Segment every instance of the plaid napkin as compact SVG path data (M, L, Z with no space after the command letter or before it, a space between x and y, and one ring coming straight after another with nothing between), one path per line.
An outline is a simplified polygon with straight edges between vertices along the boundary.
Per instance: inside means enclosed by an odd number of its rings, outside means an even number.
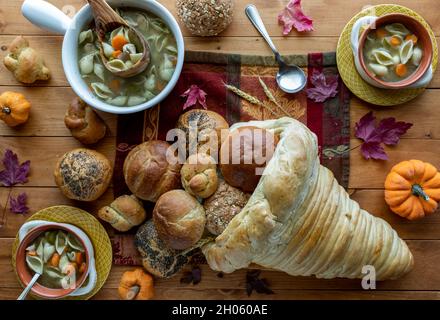
M114 197L130 193L125 183L122 170L125 157L136 145L149 140L166 140L166 133L174 128L179 116L183 113L182 106L186 100L180 96L192 85L197 85L208 94L207 99L208 109L221 114L230 124L252 120L263 120L289 116L306 124L317 135L322 164L330 169L342 186L348 187L350 136L349 101L350 93L339 79L338 95L324 103L317 103L308 99L304 91L297 94L286 94L277 87L275 76L278 69L274 57L240 55L200 52L187 52L183 72L173 92L159 105L144 112L118 117L118 123L114 181ZM303 67L309 77L308 86L311 86L310 77L315 70L330 75L338 75L335 53L315 53L307 55L294 55L285 57L288 63L293 63ZM113 240L114 263L121 265L139 265L141 261L133 242L133 234L117 234ZM225 88L225 83L236 87L270 106L270 108L255 105L239 97ZM265 90L269 90L281 108L270 102ZM151 213L154 204L145 203L146 211ZM266 86L264 89L260 78Z

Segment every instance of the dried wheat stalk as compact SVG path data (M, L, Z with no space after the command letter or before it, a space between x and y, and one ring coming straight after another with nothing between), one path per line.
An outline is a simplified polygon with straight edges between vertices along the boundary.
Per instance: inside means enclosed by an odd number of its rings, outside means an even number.
M268 99L278 107L283 113L289 117L291 117L291 116L281 105L276 99L273 94L269 87L266 84L261 78L262 77L259 77L259 81Z
M252 104L260 106L265 108L269 110L273 115L277 115L267 104L262 102L257 98L245 92L234 86L226 84L224 84L227 89L234 93L238 96Z

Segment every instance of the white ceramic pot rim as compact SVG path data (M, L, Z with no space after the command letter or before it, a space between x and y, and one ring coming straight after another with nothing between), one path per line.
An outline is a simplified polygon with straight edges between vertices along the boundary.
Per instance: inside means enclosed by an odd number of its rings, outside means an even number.
M101 111L117 114L129 114L139 112L150 108L158 104L169 95L175 86L180 76L183 67L185 50L183 36L179 26L177 22L170 12L162 5L154 0L108 0L108 3L114 7L128 7L135 8L150 12L161 18L168 26L176 39L178 52L176 68L172 78L164 89L156 97L151 100L139 105L130 107L122 107L114 106L102 101L93 94L81 77L78 64L78 39L79 33L93 20L90 6L86 5L79 10L72 20L66 16L63 12L57 9L53 5L41 0L26 0L23 4L22 9L23 15L34 24L54 32L65 33L62 49L62 61L65 74L74 92L89 105Z

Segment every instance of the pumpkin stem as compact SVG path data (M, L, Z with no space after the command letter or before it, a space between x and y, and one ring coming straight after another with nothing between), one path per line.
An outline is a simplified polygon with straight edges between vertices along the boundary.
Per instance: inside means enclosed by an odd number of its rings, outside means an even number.
M426 201L429 201L430 197L425 193L422 187L418 184L414 184L412 187L412 191L413 195L421 197Z
M8 115L10 115L12 111L10 108L11 107L5 106L1 106L1 110L3 114L4 113Z
M134 300L140 291L140 286L134 285L136 286L132 286L129 290L126 297L127 300Z

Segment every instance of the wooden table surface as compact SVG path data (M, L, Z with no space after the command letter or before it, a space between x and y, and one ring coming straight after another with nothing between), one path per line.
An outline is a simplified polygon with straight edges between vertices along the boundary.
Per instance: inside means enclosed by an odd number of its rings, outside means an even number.
M251 298L258 299L440 299L440 217L438 213L421 221L409 222L399 218L388 210L383 197L383 184L386 174L393 165L400 161L413 158L430 162L440 169L440 100L440 77L438 71L434 80L424 94L407 104L389 108L378 108L354 98L351 103L352 129L355 122L369 110L374 110L379 118L393 116L400 120L415 123L413 127L396 148L386 148L391 160L385 162L365 161L357 148L351 152L350 192L365 210L388 221L407 242L415 257L415 269L401 280L378 283L376 291L362 291L360 280L320 280L310 277L291 277L279 272L266 271L261 275L268 280L276 294L270 296L253 294ZM31 160L31 177L26 185L0 189L0 299L15 299L21 291L11 264L11 245L19 228L30 215L15 215L9 211L8 198L24 191L29 195L28 202L32 213L49 206L63 204L78 205L95 214L99 207L110 202L112 194L110 189L100 200L85 206L65 199L55 186L52 173L57 157L80 145L64 126L63 119L67 104L74 96L63 73L61 65L61 49L62 37L44 31L30 24L20 13L21 0L0 0L0 59L6 54L6 47L16 35L26 35L31 45L42 53L54 77L48 82L40 82L33 86L22 86L0 63L0 93L9 90L23 92L33 105L31 117L28 123L18 129L11 129L0 122L0 151L10 148L19 155L21 160ZM283 53L303 53L335 50L339 34L347 21L367 4L380 4L380 0L303 0L303 8L314 18L315 32L282 37L281 29L277 24L277 14L287 1L252 0L259 7L270 34ZM180 284L180 276L156 282L156 299L246 299L245 286L245 271L236 272L221 279L205 265L201 284L196 286ZM268 48L245 17L244 9L249 0L235 0L236 5L234 23L219 37L206 39L191 36L184 30L188 50L269 54ZM394 0L399 4L412 8L426 18L433 28L438 40L440 33L440 2L436 0ZM117 287L122 273L129 268L114 266L104 288L96 295L95 299L117 299ZM104 114L104 118L110 129L110 134L97 146L97 150L107 155L110 159L114 158L116 125L115 116ZM59 8L68 5L79 10L86 0L49 0ZM175 13L174 0L160 0L166 7ZM352 147L360 144L352 133Z

